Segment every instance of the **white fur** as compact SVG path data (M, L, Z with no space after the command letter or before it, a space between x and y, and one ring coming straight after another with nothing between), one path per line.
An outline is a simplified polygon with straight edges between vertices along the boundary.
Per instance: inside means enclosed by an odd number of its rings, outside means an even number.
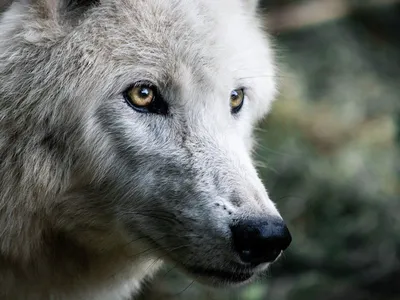
M197 269L217 268L233 272L237 255L231 251L229 224L239 218L279 215L258 176L251 158L253 125L266 114L275 95L275 74L270 46L255 13L256 0L102 0L98 3L87 1L27 0L13 4L0 18L0 299L123 299L138 290L144 278L150 276L166 261L176 264L184 273L208 284L223 285L214 278L194 276ZM139 113L128 106L121 93L130 85L141 80L151 81L158 87L169 106L169 116ZM231 114L229 103L230 91L243 87L247 90L243 109L236 115Z

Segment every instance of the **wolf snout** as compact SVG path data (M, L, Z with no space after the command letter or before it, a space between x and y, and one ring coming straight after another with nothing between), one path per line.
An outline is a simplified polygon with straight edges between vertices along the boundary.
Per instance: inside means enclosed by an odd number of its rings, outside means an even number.
M232 234L233 244L235 250L243 263L250 263L253 265L257 265L275 261L282 251L288 248L292 240L291 234L282 219L278 218L270 218L266 219L253 219L241 220L230 226Z

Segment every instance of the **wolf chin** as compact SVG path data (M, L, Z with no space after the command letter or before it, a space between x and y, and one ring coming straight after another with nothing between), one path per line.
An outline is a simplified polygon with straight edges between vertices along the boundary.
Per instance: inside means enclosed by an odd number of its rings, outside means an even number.
M251 157L253 142L252 127L266 114L275 95L275 73L270 44L256 15L256 0L21 0L2 4L0 22L0 299L126 299L137 293L142 282L153 275L166 261L199 282L213 286L227 286L243 284L262 274L290 243L290 234L258 176Z

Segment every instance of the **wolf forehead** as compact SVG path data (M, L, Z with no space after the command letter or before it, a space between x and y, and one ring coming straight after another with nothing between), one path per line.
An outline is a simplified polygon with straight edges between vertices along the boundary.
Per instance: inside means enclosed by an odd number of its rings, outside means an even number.
M25 0L35 2L36 13L30 19L36 25L28 24L29 29L25 36L28 41L47 45L62 40L61 47L64 52L70 51L86 63L97 61L118 67L114 72L132 71L128 67L134 67L146 79L167 82L171 77L182 76L186 72L200 79L214 81L219 72L256 69L260 71L263 61L268 62L269 54L266 48L266 42L254 24L254 13L242 5L247 0L237 0L233 1L221 0L216 1L204 0L189 1L185 0L123 0L77 1L61 0L57 1L47 0ZM62 5L63 2L73 3L68 5Z
M110 59L116 64L132 74L137 73L137 77L153 82L160 86L165 85L172 86L179 83L180 79L184 78L189 79L193 76L193 82L199 83L208 80L207 85L211 83L216 71L216 65L214 61L218 55L218 47L226 46L212 33L218 23L197 5L192 5L190 10L184 8L190 2L175 1L175 5L161 1L131 1L118 7L115 19L110 15L110 22L104 21L105 28L100 29L102 33L97 31L102 27L94 25L94 22L103 22L98 18L89 26L98 33L91 35L97 38L104 33L105 39L95 40L91 42L98 45L98 49L104 49L105 58ZM204 26L203 22L209 25Z

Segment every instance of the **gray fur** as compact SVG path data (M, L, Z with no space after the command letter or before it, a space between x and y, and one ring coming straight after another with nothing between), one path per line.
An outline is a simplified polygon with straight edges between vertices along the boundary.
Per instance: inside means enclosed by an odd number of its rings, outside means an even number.
M97 2L57 0L27 0L13 3L1 16L0 25L0 299L123 299L138 290L144 278L152 275L164 261L169 261L191 276L196 269L217 268L234 271L236 255L231 251L228 223L248 216L279 215L258 177L251 158L253 125L266 114L275 95L274 72L269 44L254 13L255 0L101 0ZM125 103L121 92L138 80L150 80L158 86L170 106L170 114L166 116L137 113ZM230 115L229 96L232 89L246 87L247 97L243 110L236 116ZM206 283L220 285L211 278L196 278Z

